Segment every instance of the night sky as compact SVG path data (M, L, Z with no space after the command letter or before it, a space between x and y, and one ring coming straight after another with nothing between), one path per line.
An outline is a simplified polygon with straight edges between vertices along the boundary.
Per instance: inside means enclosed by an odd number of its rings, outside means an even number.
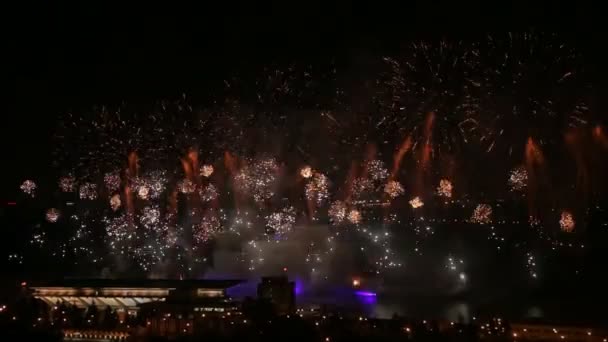
M8 11L5 72L9 81L9 99L3 107L2 142L5 157L0 192L3 213L10 210L4 203L19 201L19 215L6 214L2 221L13 232L16 227L36 224L36 219L19 217L50 206L59 191L39 196L41 203L24 205L19 185L26 179L35 179L42 190L52 188L63 171L57 160L58 147L83 153L76 140L57 140L67 112L78 118L100 107L148 109L161 101L176 102L186 96L186 103L197 108L213 107L229 97L255 103L256 95L252 86L266 70L307 67L323 75L314 90L324 94L314 99L326 100L325 75L336 69L339 75L335 84L343 91L342 103L348 103L348 109L335 117L344 126L341 138L353 146L351 151L334 144L325 150L324 143L333 139L320 137L316 143L314 128L321 118L309 116L322 105L303 103L284 120L270 114L253 119L251 131L268 125L277 131L285 121L290 123L283 134L294 139L279 139L261 144L269 152L269 146L285 144L280 157L293 164L286 169L295 172L304 159L328 169L333 160L322 154L339 153L343 160L360 161L371 149L364 143L353 147L354 136L359 135L373 141L388 167L392 166L393 153L403 141L402 135L390 135L390 127L375 129L360 125L349 130L347 122L361 122L361 116L372 126L382 118L383 102L374 99L374 110L365 100L383 86L383 56L401 56L413 42L424 41L476 42L507 32L551 32L585 57L585 101L591 113L585 128L606 127L606 68L605 25L600 11L583 5L546 7L531 6L525 2L501 8L454 3L450 5L419 3L406 6L387 3L357 7L345 1L330 5L267 5L191 7L107 7L91 5L45 5ZM598 290L605 279L601 270L606 257L601 251L608 236L592 227L587 235L565 238L566 243L585 244L595 240L590 252L574 257L569 254L557 256L546 269L548 282L571 282L571 277L560 273L560 269L574 272L582 264L593 274L580 283L565 284L571 289L586 287ZM484 285L501 283L500 268L522 268L520 245L536 247L524 231L506 233L512 241L506 254L489 257L485 262L496 262L497 269L482 271L482 262L471 261L472 268L489 278L471 286L472 291L485 292ZM507 147L497 144L495 148L506 156L485 165L482 171L475 167L461 167L455 173L469 176L462 187L488 195L504 188L505 178L497 181L486 175L513 167L512 157L506 157ZM487 235L456 238L456 233L449 230L437 233L439 242L428 247L430 256L442 253L449 241L457 240L458 248L471 253L477 244L487 247ZM521 131L550 130L559 124L548 119L545 126L523 120L507 125L514 137ZM561 186L576 173L562 159L550 166L551 177ZM599 208L606 203L606 181L593 181L588 202ZM606 149L595 155L585 146L585 153L575 154L594 160L589 175L606 171ZM459 155L459 159L479 161L488 143L473 154ZM432 284L438 276L426 274L418 277L420 284ZM543 151L548 159L561 154L562 149L548 147ZM590 227L606 219L605 212L586 220ZM348 165L328 173L348 179ZM396 285L412 280L411 276L393 275ZM412 131L422 136L425 113ZM448 140L437 144L438 148L462 148ZM521 138L517 143L506 143L520 149L529 148ZM437 124L448 137L454 126ZM298 149L306 139L313 140L301 155ZM514 208L531 207L530 201L524 200ZM511 215L506 208L506 217L526 217L520 213ZM431 260L422 260L418 268L423 269ZM405 199L399 210L410 209ZM406 191L418 185L406 183ZM290 185L287 192L291 195L296 187ZM403 167L415 168L410 160ZM24 238L6 235L6 240ZM575 209L583 213L587 207Z

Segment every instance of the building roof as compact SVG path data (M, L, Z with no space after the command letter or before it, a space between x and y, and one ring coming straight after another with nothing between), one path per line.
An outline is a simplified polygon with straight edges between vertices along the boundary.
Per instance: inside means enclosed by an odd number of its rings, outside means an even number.
M224 289L232 287L244 281L241 280L222 280L200 279L174 280L176 279L84 279L69 278L60 280L36 281L29 283L30 288L43 287L61 287L84 288L196 288L219 289Z

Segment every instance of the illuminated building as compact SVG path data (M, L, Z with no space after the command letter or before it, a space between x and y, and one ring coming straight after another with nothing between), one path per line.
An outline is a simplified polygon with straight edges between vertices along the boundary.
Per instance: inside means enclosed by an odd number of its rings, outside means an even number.
M204 301L208 305L221 307L227 303L226 289L236 285L242 281L236 280L171 280L149 279L133 280L111 279L68 279L63 281L34 283L29 286L33 296L44 301L51 307L61 303L67 303L83 309L92 305L97 306L102 309L109 307L117 312L118 316L123 318L129 315L136 315L142 306L151 303L169 303L168 299L186 301L193 303Z

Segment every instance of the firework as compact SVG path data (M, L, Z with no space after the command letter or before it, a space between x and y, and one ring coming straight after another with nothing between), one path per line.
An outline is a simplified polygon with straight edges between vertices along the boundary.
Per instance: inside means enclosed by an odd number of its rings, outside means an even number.
M370 178L375 181L381 181L385 180L388 176L389 175L388 171L385 167L384 163L380 160L372 160L367 162L365 166L366 170L367 173Z
M221 227L221 223L219 219L214 211L209 211L202 218L200 223L193 226L193 236L195 240L199 243L203 243L211 239L214 235L220 231Z
M355 209L351 209L349 213L348 212L348 217L347 217L349 222L356 225L360 223L362 219L362 215L361 212Z
M110 193L117 191L120 187L121 183L121 180L119 172L112 172L110 173L106 173L104 176L104 183L106 187Z
M352 186L352 194L355 199L359 199L373 192L375 188L372 180L368 178L361 177L354 179Z
M137 193L138 197L144 200L147 200L149 196L150 190L150 189L148 186L144 185L137 187Z
M424 202L422 200L419 196L417 196L413 198L409 201L410 206L414 209L420 208L420 207L424 206Z
M97 185L93 183L85 183L80 186L79 191L79 195L80 199L91 200L95 200L97 197Z
M384 188L384 192L390 196L391 198L395 198L404 194L404 189L402 185L397 181L391 180L386 184Z
M143 207L142 214L140 217L140 221L144 226L148 227L152 226L156 224L160 221L161 217L160 209L156 206L149 206L144 208Z
M178 184L178 188L181 193L188 194L194 193L196 189L196 184L195 184L191 181L188 179L184 179Z
M324 174L316 172L312 178L313 179L306 184L305 195L307 199L315 202L319 206L326 201L329 196L329 189L328 191L329 182L328 178Z
M111 219L107 218L105 219L106 227L106 234L115 242L126 240L130 235L130 226L129 222L133 219L127 214Z
M381 108L386 117L382 122L383 134L398 132L407 131L413 142L413 150L418 146L424 149L426 155L423 159L423 166L436 149L439 153L443 149L450 151L469 142L471 133L477 128L477 117L480 113L477 98L471 95L471 74L477 70L479 53L474 45L460 41L454 42L442 40L429 42L416 42L408 46L407 52L396 58L391 57L383 58L387 65L387 72L382 79L383 88L379 97Z
M277 212L271 214L266 217L266 226L270 229L270 233L271 233L279 237L284 235L292 230L295 223L296 216L296 212L294 208L290 206L288 206Z
M575 221L573 215L568 211L562 211L561 216L559 222L560 227L562 231L569 233L573 231L575 227Z
M36 183L31 180L25 180L20 187L21 190L25 193L33 197L35 196L35 192L36 188L37 188Z
M527 170L523 167L519 167L512 170L510 174L508 182L510 187L512 191L521 191L525 189L527 185L528 179L528 175Z
M487 224L491 222L492 220L492 208L490 205L486 204L479 204L474 210L474 211L470 220L471 222L479 224Z
M238 172L235 177L235 182L238 186L239 191L249 194L253 197L256 202L261 202L269 199L274 196L275 187L277 178L276 175L278 173L279 167L274 158L265 158L267 159L257 160L251 165L245 167Z
M64 192L73 192L75 188L75 178L71 176L64 176L66 177L61 177L59 181L59 188Z
M440 196L447 198L451 198L452 196L453 186L451 182L449 180L445 179L441 179L439 185L437 189L437 194Z
M48 209L45 216L46 216L46 220L51 223L56 223L60 216L60 211L54 208L49 208L51 209Z
M203 165L200 169L200 175L204 177L209 177L213 174L214 170L214 168L212 165L206 164L207 165Z
M312 176L313 172L311 167L309 166L305 166L300 169L300 175L304 178L309 178Z
M219 195L217 188L212 184L209 184L201 189L200 188L199 194L201 198L202 201L208 202L213 201L217 199Z
M121 202L120 195L116 194L110 198L110 206L113 211L115 211L119 209L122 203Z
M331 223L334 224L341 224L346 219L347 209L346 205L341 201L336 201L334 202L333 202L328 210L328 215Z

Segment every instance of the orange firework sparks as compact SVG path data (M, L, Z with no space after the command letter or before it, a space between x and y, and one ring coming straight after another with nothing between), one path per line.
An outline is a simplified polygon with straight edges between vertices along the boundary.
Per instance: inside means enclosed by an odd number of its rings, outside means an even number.
M561 216L559 222L561 230L565 232L569 233L573 231L575 227L575 221L573 215L568 211L562 211Z
M442 197L451 198L452 196L453 185L452 184L449 180L445 179L441 179L439 185L437 189L437 194Z
M423 206L424 206L424 202L422 201L420 197L416 196L418 197L415 197L409 201L410 206L415 209L419 208Z
M309 178L312 176L313 172L311 167L310 166L306 166L300 169L300 175L304 178Z
M479 204L475 209L473 213L471 218L471 222L481 224L487 224L491 222L492 220L492 208L490 205L484 204Z

